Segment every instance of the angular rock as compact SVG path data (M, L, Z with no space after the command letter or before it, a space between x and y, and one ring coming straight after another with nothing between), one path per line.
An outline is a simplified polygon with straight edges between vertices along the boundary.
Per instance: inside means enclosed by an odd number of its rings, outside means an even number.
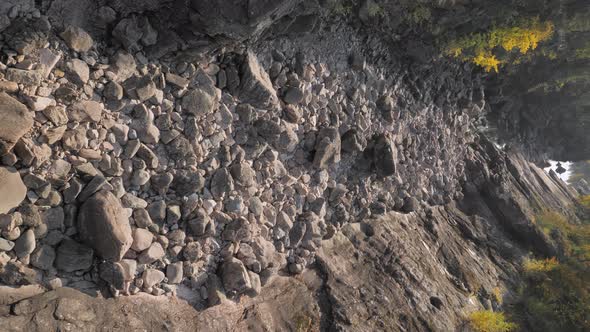
M66 63L66 70L67 78L72 82L77 85L82 86L88 82L90 73L88 65L84 61L77 59L73 59Z
M230 173L226 168L222 168L217 170L213 176L211 182L211 186L210 190L214 197L218 199L222 198L234 189L234 182L232 177Z
M30 260L31 265L42 270L48 270L53 267L53 264L56 257L56 253L52 246L44 245L36 249L31 255Z
M341 143L340 136L336 128L323 128L319 133L315 147L316 150L313 163L317 167L321 169L326 169L331 165L340 162L341 154Z
M26 106L4 92L0 92L0 156L9 152L23 135L31 129L33 125L33 118Z
M92 266L93 260L93 250L72 240L66 239L59 245L56 252L55 267L60 270L67 272L72 272L80 270L87 270Z
M151 244L153 240L153 236L152 234L149 230L141 228L137 228L133 230L133 243L131 247L131 249L136 250L134 251L140 252L150 247Z
M221 278L226 292L230 294L239 295L244 293L252 289L252 286L248 272L245 267L243 263L239 260L233 257L226 261L225 261L221 267Z
M8 68L6 72L6 80L30 86L36 86L40 85L40 84L43 79L43 73L38 70L28 70L12 68Z
M264 109L273 108L278 104L278 97L268 75L260 65L255 54L251 52L248 52L241 69L243 73L240 88L239 95L242 102L250 104L255 107Z
M394 175L396 171L397 157L397 150L395 146L392 141L383 135L379 135L375 140L375 144L373 152L373 162L378 176L383 177Z
M150 264L164 257L165 256L165 252L163 248L160 243L156 242L153 242L147 250L143 251L139 257L137 258L139 264Z
M0 214L7 213L12 209L18 207L25 197L27 192L27 189L22 180L19 173L8 168L0 167Z
M245 163L246 162L242 162L233 165L230 170L231 175L238 185L245 187L250 187L256 183L256 173L249 164Z
M178 284L182 281L183 275L183 263L181 262L175 262L177 263L172 263L167 265L166 272L166 276L168 279L168 283L173 284Z
M92 47L94 43L93 39L87 32L80 28L75 26L70 25L59 35L63 38L69 48L75 51L84 53L89 51Z
M218 107L218 101L216 96L212 95L201 89L197 89L191 90L185 94L182 100L182 107L185 112L192 114L198 117L203 117L209 114L214 112Z
M143 281L143 286L146 288L150 288L162 282L165 277L164 273L161 271L154 269L146 269L143 273L142 277Z
M110 285L116 289L123 290L126 278L126 272L122 264L118 263L108 262L104 262L99 265L99 274L100 278L107 282Z
M80 209L78 217L78 229L82 240L94 249L99 256L106 260L113 261L119 261L131 246L133 241L130 225L120 201L112 193L105 191L100 191L85 202Z

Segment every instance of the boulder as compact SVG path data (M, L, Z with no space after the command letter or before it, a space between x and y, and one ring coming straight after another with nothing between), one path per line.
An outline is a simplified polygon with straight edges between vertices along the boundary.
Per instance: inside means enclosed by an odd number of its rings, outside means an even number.
M133 241L130 225L122 206L120 200L111 193L107 191L100 191L91 197L81 206L78 218L78 229L82 240L96 251L99 256L106 260L113 261L119 261L131 246Z
M19 173L8 168L0 167L0 214L7 213L12 209L18 207L24 199L26 195L27 189L22 180ZM0 128L2 125L0 122Z
M255 54L249 51L242 66L242 77L239 95L242 102L251 104L252 106L265 109L270 108L274 108L278 103L278 97L268 75L260 65Z
M9 152L23 135L31 129L33 125L33 118L26 106L4 92L0 92L0 155L3 155Z

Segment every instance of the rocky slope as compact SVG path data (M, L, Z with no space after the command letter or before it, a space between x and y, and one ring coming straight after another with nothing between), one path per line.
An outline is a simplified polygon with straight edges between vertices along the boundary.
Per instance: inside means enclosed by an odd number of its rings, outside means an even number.
M497 308L501 302L493 296L495 287L510 293L518 283L518 266L530 250L549 255L559 255L559 248L534 226L534 215L541 206L570 214L576 197L556 176L545 174L516 152L502 152L476 130L486 104L483 89L467 67L450 64L411 64L390 50L381 37L343 22L315 1L252 1L229 5L226 1L201 2L103 1L89 3L58 0L0 6L2 37L0 112L0 213L0 323L15 331L53 330L341 330L450 330L461 328L465 314L480 307Z

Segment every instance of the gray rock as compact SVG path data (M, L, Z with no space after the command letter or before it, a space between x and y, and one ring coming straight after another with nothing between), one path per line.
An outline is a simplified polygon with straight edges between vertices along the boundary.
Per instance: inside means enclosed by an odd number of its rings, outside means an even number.
M231 192L234 188L234 182L232 177L229 171L225 168L221 168L216 171L211 181L211 186L210 190L213 195L216 199L221 199Z
M139 100L143 102L151 98L156 92L156 86L152 80L149 76L139 77L135 76L128 79L123 83L123 87L126 93L130 98Z
M195 262L199 260L202 257L203 253L201 246L199 242L194 241L187 244L183 249L183 255L184 259L189 261L191 262Z
M87 270L92 266L93 258L93 250L72 240L66 239L59 245L56 252L55 267L60 270L67 272L72 272L80 270Z
M100 176L96 176L92 178L92 179L84 188L77 198L79 202L83 202L87 201L90 197L103 188L107 183L106 179L104 177Z
M316 142L315 148L316 150L313 163L313 165L321 169L326 169L331 165L340 162L341 154L341 143L340 136L336 128L323 128L319 133Z
M40 85L40 84L43 79L43 72L39 70L28 70L12 68L6 69L6 80L30 86L36 86Z
M21 178L19 173L9 168L0 167L0 214L7 213L14 208L18 207L24 199L26 195L27 189Z
M383 135L379 135L375 140L375 144L373 154L373 160L378 176L383 177L394 175L396 171L397 157L397 150L394 145L392 141Z
M133 211L133 217L135 221L136 226L142 228L147 228L152 224L152 220L147 210L143 209L144 208L140 208Z
M11 251L14 247L15 246L14 242L8 240L3 238L0 238L0 251Z
M15 242L14 250L18 258L22 258L25 257L33 252L36 246L35 237L33 229L29 229L22 234Z
M82 29L78 27L70 25L59 35L63 38L69 48L75 51L84 53L89 51L93 46L94 42L90 35Z
M269 108L274 108L278 103L278 98L268 75L260 65L255 54L249 51L242 66L242 76L239 94L241 101L245 103L248 103L255 107L264 109Z
M159 174L153 175L150 179L152 188L157 192L161 194L163 194L167 192L174 179L173 175L170 173L162 173L164 174Z
M408 213L413 212L419 209L420 205L419 201L416 198L412 197L407 197L404 199L404 203L402 209L403 212Z
M49 106L43 110L43 114L52 122L57 126L61 126L67 124L68 122L68 116L66 112L66 108L63 106Z
M77 59L73 59L66 63L66 74L68 79L72 82L77 85L82 86L88 82L90 73L88 65L84 61Z
M193 219L189 220L188 224L190 229L194 235L199 236L203 236L208 230L212 230L212 219L206 214L204 210L198 209Z
M182 281L183 275L183 263L181 262L175 262L177 263L172 263L167 265L166 272L166 276L168 280L168 283L173 284L178 284Z
M0 108L3 112L0 112L0 156L9 152L24 134L32 128L33 124L33 118L26 106L21 103L4 92L0 92Z
M115 54L111 59L110 63L112 72L116 74L115 82L122 82L126 80L132 76L136 73L136 65L135 58L131 54L121 51Z
M118 263L110 262L104 262L99 265L99 274L100 278L107 282L110 285L116 289L120 290L124 289L126 278L126 273L125 269L122 264Z
M232 177L238 185L245 187L249 187L256 184L256 173L249 164L243 162L234 164L230 169L230 172Z
M78 230L83 241L96 250L97 254L105 260L114 261L119 261L130 247L133 241L131 233L131 229L120 201L111 192L100 191L85 202L80 209L78 217Z
M201 89L194 89L187 92L184 96L182 100L182 107L185 112L192 114L198 117L203 117L209 114L214 112L218 107L218 101L216 96L212 95Z
M221 268L221 277L225 291L229 294L235 295L239 295L244 293L252 289L252 286L248 272L245 267L243 263L239 260L233 257L228 260L224 262Z
M196 171L186 170L179 170L175 175L173 180L172 187L178 195L185 196L190 195L194 193L198 193L204 188L205 184L205 179L200 173Z
M138 258L138 263L143 264L150 264L164 257L165 256L165 252L161 244L157 242L153 242L148 249L142 252Z
M303 99L304 95L302 90L300 88L296 87L292 87L288 88L283 98L284 101L289 104L296 104L300 103Z
M114 81L111 81L106 85L104 90L103 91L103 96L108 100L117 101L122 99L123 97L123 87L118 83Z
M56 252L52 247L47 245L43 245L35 250L31 255L30 260L31 265L38 268L42 270L48 270L53 267L53 264L56 257Z
M142 277L143 281L143 287L146 288L150 288L158 284L164 280L165 276L163 272L155 269L146 269L143 273Z
M132 231L133 243L130 248L136 251L140 252L150 247L154 238L152 234L149 230L141 228L137 228Z
M366 142L361 134L358 133L355 129L351 129L344 133L342 137L341 142L342 146L341 147L343 152L350 153L363 151L365 146L366 146Z
M191 143L186 138L182 136L178 136L178 137L168 144L166 145L166 149L168 153L169 158L173 160L186 160L190 158L194 158L195 156Z

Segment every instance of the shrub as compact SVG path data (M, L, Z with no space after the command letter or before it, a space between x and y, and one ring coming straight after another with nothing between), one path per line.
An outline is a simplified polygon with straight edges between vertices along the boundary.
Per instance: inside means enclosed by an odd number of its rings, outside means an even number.
M514 330L518 326L515 324L507 321L505 315L500 312L494 312L485 310L483 311L477 311L470 314L468 320L471 327L474 331L479 332L506 332Z
M537 17L532 19L524 20L517 25L512 27L495 27L490 31L482 33L478 33L450 42L446 47L446 54L463 60L472 62L489 72L493 70L497 72L498 67L503 62L497 59L494 51L500 48L508 52L516 50L522 55L527 54L528 52L537 48L539 43L550 39L554 32L554 27L553 23L549 21L541 23Z
M543 272L547 272L551 271L555 269L559 266L559 263L555 257L548 259L529 259L525 261L524 266L524 271L531 273Z

